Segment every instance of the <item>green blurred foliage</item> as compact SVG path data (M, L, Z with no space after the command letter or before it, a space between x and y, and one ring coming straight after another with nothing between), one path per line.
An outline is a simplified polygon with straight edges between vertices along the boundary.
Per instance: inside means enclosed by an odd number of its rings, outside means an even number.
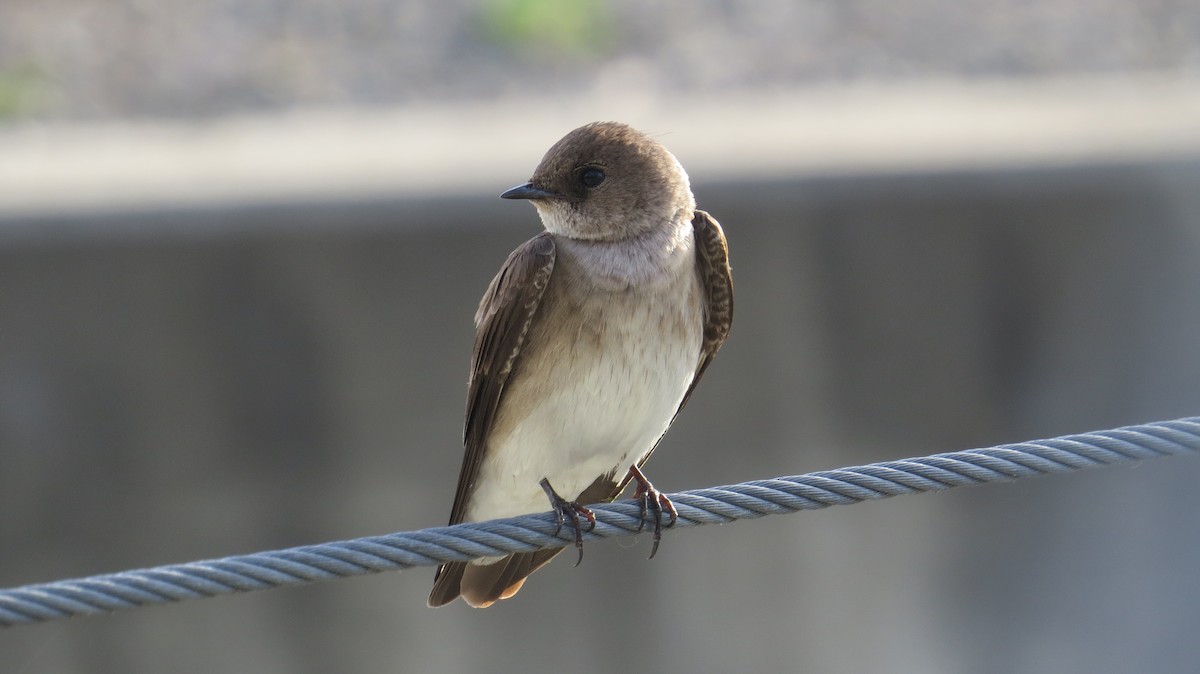
M614 22L609 6L600 0L492 0L481 11L482 34L490 42L512 52L529 57L561 56L578 57L603 53L613 44Z
M16 119L29 116L45 108L48 101L51 87L49 77L43 69L31 64L24 64L0 70L0 120Z

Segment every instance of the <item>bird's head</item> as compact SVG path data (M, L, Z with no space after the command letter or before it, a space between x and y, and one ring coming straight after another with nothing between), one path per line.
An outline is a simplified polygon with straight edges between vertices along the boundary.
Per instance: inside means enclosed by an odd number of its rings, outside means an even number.
M547 231L571 238L600 241L628 239L681 220L691 220L695 205L687 174L672 154L657 141L625 124L613 122L596 122L571 131L547 151L529 182L504 192L501 197L511 199L529 199L537 209Z

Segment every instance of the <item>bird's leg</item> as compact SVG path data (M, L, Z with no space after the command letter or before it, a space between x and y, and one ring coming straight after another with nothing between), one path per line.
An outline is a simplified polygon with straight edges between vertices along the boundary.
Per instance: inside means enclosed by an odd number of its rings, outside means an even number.
M557 536L565 522L569 520L575 531L575 546L579 552L575 567L581 563L583 555L583 541L582 537L583 529L581 520L586 519L589 524L587 531L594 530L596 523L596 517L590 509L574 501L568 501L559 495L550 484L547 478L543 478L539 483L550 501L552 508L557 515L557 527L554 535Z
M635 464L630 466L629 475L635 481L637 485L633 498L639 502L640 508L640 519L638 531L642 531L645 524L648 513L653 513L654 517L653 545L649 558L654 558L661 540L662 524L662 515L664 511L669 515L668 528L674 525L677 520L677 511L674 505L666 495L656 489Z

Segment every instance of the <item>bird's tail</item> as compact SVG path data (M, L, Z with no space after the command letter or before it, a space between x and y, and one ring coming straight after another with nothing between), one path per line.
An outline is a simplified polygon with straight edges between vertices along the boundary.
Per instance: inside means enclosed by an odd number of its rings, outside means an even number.
M509 555L491 563L467 562L452 562L440 566L435 577L435 583L428 600L429 607L438 607L449 603L460 596L472 607L485 608L502 599L506 599L516 594L528 576L546 564L562 550L558 548Z

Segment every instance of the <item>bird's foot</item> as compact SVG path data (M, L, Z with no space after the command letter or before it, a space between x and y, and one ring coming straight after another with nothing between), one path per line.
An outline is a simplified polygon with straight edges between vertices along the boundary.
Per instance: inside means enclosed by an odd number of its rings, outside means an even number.
M596 523L596 517L590 509L574 501L569 501L560 496L553 488L547 479L543 478L540 483L548 498L557 516L557 527L554 534L556 537L566 522L570 522L575 531L575 546L579 552L575 567L581 563L583 556L583 541L582 534L584 529L581 521L585 520L589 523L586 531L594 530Z
M655 488L635 464L630 467L629 474L637 485L633 498L639 502L640 508L640 519L638 531L642 531L646 523L648 514L652 513L654 525L652 549L649 558L654 558L660 544L663 525L662 516L665 511L669 515L668 528L676 523L678 514L674 505L667 496Z

